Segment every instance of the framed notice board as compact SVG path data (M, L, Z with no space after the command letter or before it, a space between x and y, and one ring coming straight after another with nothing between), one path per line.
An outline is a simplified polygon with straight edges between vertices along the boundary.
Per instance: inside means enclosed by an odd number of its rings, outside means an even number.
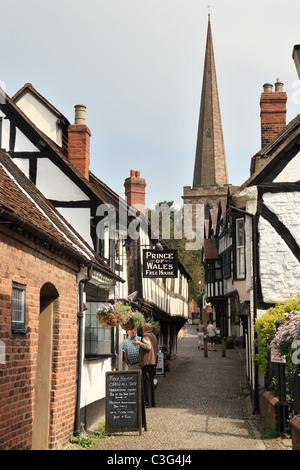
M143 424L146 431L145 414L142 397L141 372L140 370L134 370L132 371L118 371L106 372L106 410L105 423L107 432L128 431L137 431L141 434Z

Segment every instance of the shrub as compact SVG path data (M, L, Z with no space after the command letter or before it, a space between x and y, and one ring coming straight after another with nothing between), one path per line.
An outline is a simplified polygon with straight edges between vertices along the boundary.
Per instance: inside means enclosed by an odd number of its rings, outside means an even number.
M294 311L300 311L300 298L299 294L295 297L292 296L283 303L279 303L267 310L261 317L257 318L254 327L257 337L255 343L258 349L258 353L253 356L255 362L263 373L265 376L267 373L268 367L269 345L276 333L276 322L278 319L285 320L286 316L285 314Z

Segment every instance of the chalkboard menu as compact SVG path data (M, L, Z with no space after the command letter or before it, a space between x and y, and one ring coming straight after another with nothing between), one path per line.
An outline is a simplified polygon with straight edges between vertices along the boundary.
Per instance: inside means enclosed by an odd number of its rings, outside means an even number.
M106 372L106 430L110 432L115 431L125 431L129 430L133 431L138 430L141 435L142 423L142 405L141 382L141 370L135 370L133 371L122 371Z

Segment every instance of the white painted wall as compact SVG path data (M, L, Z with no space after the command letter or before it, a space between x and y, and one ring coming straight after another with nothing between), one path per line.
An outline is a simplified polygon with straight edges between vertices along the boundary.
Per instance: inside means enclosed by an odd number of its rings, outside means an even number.
M275 183L282 182L293 182L300 181L300 151L286 166L283 170L274 180Z
M272 302L282 302L289 297L290 294L298 294L300 285L300 266L298 261L281 238L269 223L260 216L259 225L259 232L260 234L259 249L260 275L263 299L265 303Z
M85 194L76 184L72 182L70 178L62 171L48 158L39 158L37 166L37 179L36 184L39 190L43 193L46 198L54 200L65 201L69 201L90 200Z
M93 245L90 233L90 226L91 222L90 215L90 208L68 208L58 207L57 209L60 213L86 242L92 247Z
M57 124L58 117L32 94L28 91L21 96L16 102L17 106L22 110L37 127L55 142L60 146L62 146L62 134L60 129Z

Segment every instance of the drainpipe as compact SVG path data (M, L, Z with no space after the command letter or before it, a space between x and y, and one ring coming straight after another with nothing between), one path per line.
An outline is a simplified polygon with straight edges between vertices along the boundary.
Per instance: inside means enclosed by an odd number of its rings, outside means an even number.
M256 219L256 215L235 207L229 206L231 211L240 213L247 216L251 217L252 221L252 248L253 270L253 317L255 322L257 315L257 256L256 249L257 243L256 228L257 224ZM254 384L253 407L252 414L257 414L259 410L258 385L258 368L257 364L254 364ZM258 350L257 346L254 346L254 353L257 354ZM257 337L257 334L254 330L254 341Z
M79 292L79 300L78 323L78 346L77 369L76 397L75 415L74 430L74 436L79 436L81 432L80 406L81 396L81 385L82 371L83 349L83 324L84 314L83 295L86 284L89 282L92 276L92 262L87 265L88 270L87 277L80 280L78 284Z

